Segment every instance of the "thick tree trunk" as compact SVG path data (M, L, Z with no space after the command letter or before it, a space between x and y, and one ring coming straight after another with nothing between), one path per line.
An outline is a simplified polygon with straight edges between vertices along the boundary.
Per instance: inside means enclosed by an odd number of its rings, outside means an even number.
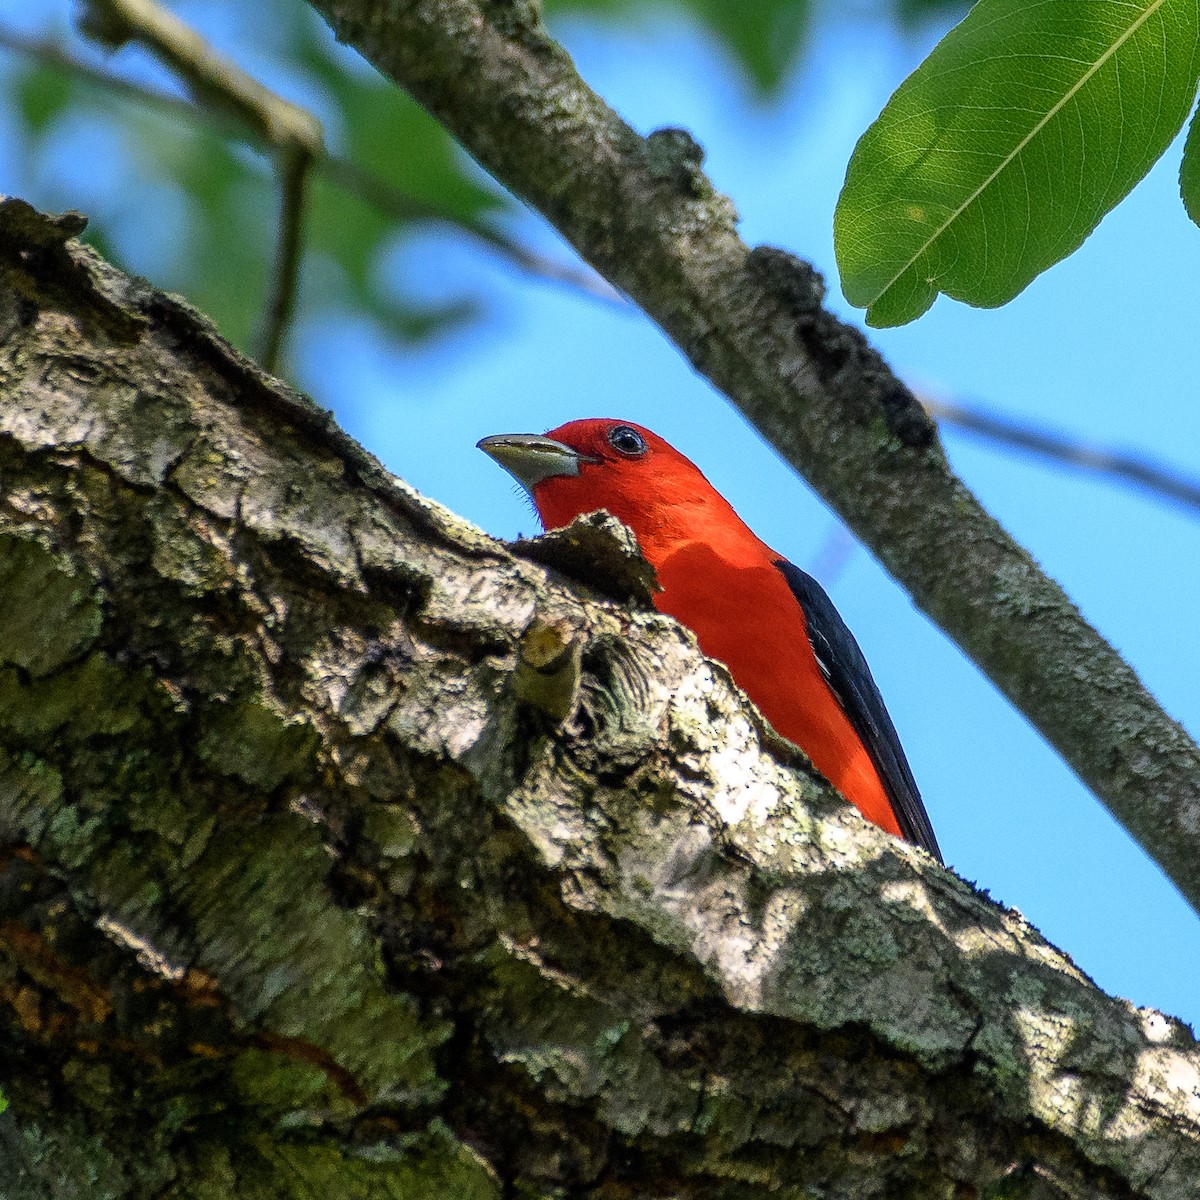
M647 581L620 528L596 519L513 552L391 479L320 411L243 361L187 306L120 275L67 237L78 228L8 201L0 212L0 1039L0 1194L6 1197L294 1196L599 1197L1193 1196L1200 1173L1200 1050L1180 1025L1106 997L1029 927L914 850L876 831L819 785L679 627L649 610Z

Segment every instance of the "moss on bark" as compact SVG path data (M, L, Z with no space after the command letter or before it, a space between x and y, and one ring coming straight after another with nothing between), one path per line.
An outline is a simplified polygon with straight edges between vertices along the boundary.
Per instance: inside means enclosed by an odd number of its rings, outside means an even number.
M0 235L0 474L0 582L13 603L0 606L0 1079L12 1104L0 1117L5 1196L545 1196L737 1198L1006 1195L1050 1178L1065 1196L1182 1198L1200 1174L1200 1050L1179 1024L1107 998L1036 933L921 854L869 826L821 785L678 626L644 607L648 586L620 533L596 522L518 555L393 480L308 402L263 378L190 310L113 271L47 226L53 252L21 253ZM519 680L527 634L546 627L578 651L566 718L530 701ZM639 596L633 609L567 577L597 538L603 590Z

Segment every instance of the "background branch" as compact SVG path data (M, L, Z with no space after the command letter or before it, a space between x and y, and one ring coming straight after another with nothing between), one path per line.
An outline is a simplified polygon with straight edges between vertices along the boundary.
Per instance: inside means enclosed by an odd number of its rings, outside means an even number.
M918 398L928 413L940 422L952 425L1002 447L1018 450L1135 486L1156 499L1166 499L1200 513L1200 480L1191 479L1164 464L1155 462L1133 451L1106 446L1031 425L979 407L919 393Z
M312 156L320 155L325 144L320 123L313 114L268 89L226 57L220 54L197 32L152 0L87 0L80 28L97 40L114 49L132 40L141 43L181 78L199 103L228 112L268 144L279 149L302 149Z
M275 374L283 340L294 313L300 263L303 247L303 220L307 181L313 158L304 147L294 146L277 152L276 162L280 196L280 214L275 263L258 358L265 370Z
M1195 908L1200 907L1200 859L1194 854L1194 831L1200 827L1200 750L1154 700L1125 662L950 472L925 412L860 334L822 309L823 283L808 265L781 250L747 248L735 232L735 214L701 171L702 151L686 133L673 129L640 138L581 80L569 58L526 9L499 8L473 0L421 0L399 7L372 0L312 0L339 34L422 102L498 180L541 210L588 261L647 311L698 369L729 397L869 545L927 613L976 661L1153 857Z

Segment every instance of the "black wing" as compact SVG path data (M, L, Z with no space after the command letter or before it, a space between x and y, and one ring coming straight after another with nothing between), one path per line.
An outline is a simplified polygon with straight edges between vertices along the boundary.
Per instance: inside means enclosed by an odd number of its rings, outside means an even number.
M891 801L904 837L927 850L941 863L942 856L915 781L895 729L867 663L855 639L821 586L810 576L783 558L775 562L803 610L810 643L831 690L868 750Z

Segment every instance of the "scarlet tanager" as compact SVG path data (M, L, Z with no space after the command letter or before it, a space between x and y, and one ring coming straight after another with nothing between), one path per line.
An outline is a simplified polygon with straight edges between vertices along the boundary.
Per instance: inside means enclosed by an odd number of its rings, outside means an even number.
M858 644L818 582L760 541L692 462L655 434L632 423L604 418L571 421L543 436L521 434L488 436L477 443L529 492L546 529L564 526L580 514L604 508L631 528L662 585L655 606L694 630L703 653L724 663L778 732L803 749L820 772L871 822L942 857L898 736Z

